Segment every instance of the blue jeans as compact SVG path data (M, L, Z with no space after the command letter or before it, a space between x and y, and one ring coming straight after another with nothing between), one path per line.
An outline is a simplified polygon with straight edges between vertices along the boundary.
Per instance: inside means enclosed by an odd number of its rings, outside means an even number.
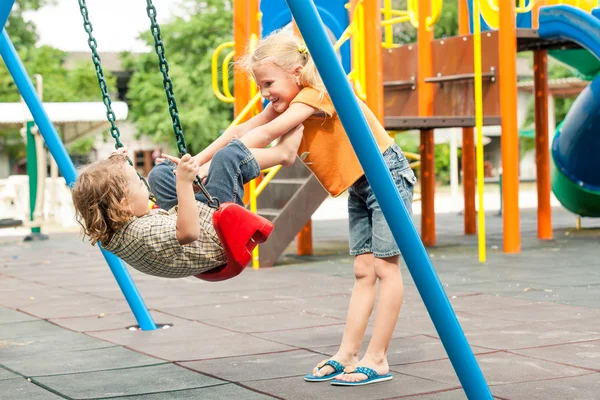
M400 251L369 183L364 175L348 189L348 202L350 233L350 255L358 255L371 253L378 258L384 258L399 255ZM412 215L412 201L416 179L404 154L397 145L393 145L383 153L383 157L406 208L410 215Z
M232 139L225 147L216 152L212 159L205 185L204 185L211 196L218 198L220 203L231 202L244 206L243 201L243 185L260 175L260 168L254 156L246 146L239 139ZM178 204L176 188L176 177L173 172L177 167L171 160L166 160L152 168L148 178L148 183L156 198L158 206L163 209L168 210ZM200 192L195 195L198 201L208 204L206 197Z

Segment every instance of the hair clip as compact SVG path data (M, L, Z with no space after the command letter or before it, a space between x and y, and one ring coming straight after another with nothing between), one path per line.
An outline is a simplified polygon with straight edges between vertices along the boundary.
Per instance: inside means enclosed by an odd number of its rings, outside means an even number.
M302 45L298 47L298 49L299 53L304 54L308 53L308 49L304 46Z

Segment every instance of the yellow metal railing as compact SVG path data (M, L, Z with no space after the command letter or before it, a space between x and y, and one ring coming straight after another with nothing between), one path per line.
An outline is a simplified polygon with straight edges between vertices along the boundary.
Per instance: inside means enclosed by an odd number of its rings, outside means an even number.
M483 199L484 195L483 140L482 132L483 122L482 78L482 62L481 39L481 23L480 18L473 18L473 36L474 58L474 76L475 114L475 124L477 141L476 144L476 167L477 183L478 201L479 205L478 210L478 239L479 261L484 263L486 259L485 217ZM478 16L481 3L481 0L473 0L473 15ZM487 0L483 0L484 3L488 2Z
M408 0L407 5L407 10L396 10L392 9L392 0L384 0L384 6L381 11L383 15L381 24L384 29L384 36L383 47L389 49L399 46L393 43L393 30L392 25L406 22L410 22L414 28L418 28L419 24L418 19L418 0ZM431 11L431 15L426 18L427 29L431 30L438 21L442 11L443 5L443 0L432 0Z
M212 88L215 95L221 101L228 103L233 103L235 99L230 92L229 88L228 65L234 55L233 51L227 55L223 61L222 67L224 94L220 91L218 80L218 62L221 51L227 48L233 48L235 44L232 42L227 42L218 46L214 51L211 62L212 74Z

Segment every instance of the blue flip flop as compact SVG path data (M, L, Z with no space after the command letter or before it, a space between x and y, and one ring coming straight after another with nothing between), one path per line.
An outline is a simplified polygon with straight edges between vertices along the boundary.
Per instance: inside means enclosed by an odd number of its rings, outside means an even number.
M319 382L328 381L333 379L344 372L344 366L340 363L332 359L327 359L329 360L324 360L317 365L318 371L325 366L328 365L334 368L334 372L328 375L322 376L318 376L311 374L309 374L304 377L305 381L310 382Z
M347 382L336 379L332 380L331 383L332 385L343 386L358 386L387 381L392 379L393 375L389 373L384 375L380 375L374 370L370 368L366 367L347 367L344 371L345 374L356 373L361 373L367 376L367 379L362 381L356 382Z

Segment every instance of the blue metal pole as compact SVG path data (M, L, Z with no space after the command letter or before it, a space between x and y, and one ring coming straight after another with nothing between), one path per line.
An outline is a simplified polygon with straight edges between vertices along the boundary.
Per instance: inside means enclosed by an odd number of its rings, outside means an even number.
M8 18L14 4L15 0L0 0L0 31L3 30Z
M301 33L308 47L335 107L379 203L412 276L465 392L469 399L492 399L490 391L440 282L416 230L396 188L356 98L340 65L312 0L286 0Z
M50 121L37 95L30 79L6 31L2 30L0 37L0 53L18 89L32 114L49 150L56 161L60 171L69 187L76 181L76 170L67 152L54 127ZM103 254L111 269L140 327L144 330L155 330L156 326L136 287L122 261L112 254L102 249Z

